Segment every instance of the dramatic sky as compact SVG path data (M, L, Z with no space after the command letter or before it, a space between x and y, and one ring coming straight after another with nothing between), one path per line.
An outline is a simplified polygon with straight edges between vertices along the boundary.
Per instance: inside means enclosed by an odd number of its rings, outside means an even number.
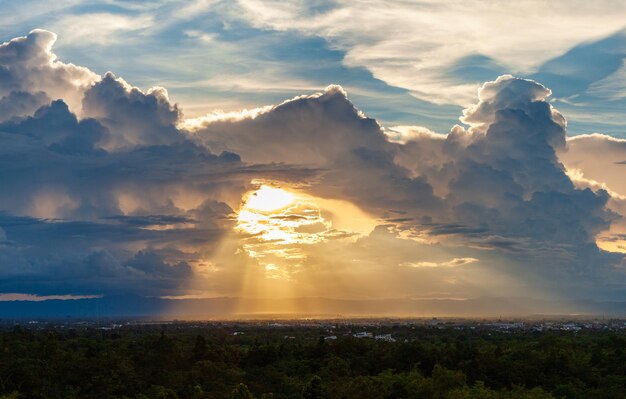
M0 1L0 197L0 299L74 298L126 294L168 298L211 297L274 298L320 297L350 299L524 297L548 299L626 300L626 13L626 3L611 1L306 1L40 0Z

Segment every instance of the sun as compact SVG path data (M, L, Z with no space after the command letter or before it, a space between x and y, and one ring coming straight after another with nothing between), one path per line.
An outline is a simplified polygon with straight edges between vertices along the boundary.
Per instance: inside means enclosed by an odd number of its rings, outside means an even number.
M282 189L264 185L263 184L260 188L249 195L244 204L243 208L256 211L267 212L274 212L289 206L289 205L293 204L296 198L295 195Z
M305 198L293 192L267 185L263 185L247 195L238 213L237 222L237 227L239 231L254 235L256 240L260 239L263 242L271 242L272 246L293 244L306 242L319 237L315 234L309 234L300 230L319 223L326 225L320 214L320 209L314 204L309 203Z
M241 235L241 249L257 262L264 270L266 278L290 281L297 276L306 263L309 256L316 246L328 242L354 240L372 231L376 221L353 205L344 201L320 198L295 189L285 184L286 190L269 184L261 186L245 195L240 208L237 213L235 232Z

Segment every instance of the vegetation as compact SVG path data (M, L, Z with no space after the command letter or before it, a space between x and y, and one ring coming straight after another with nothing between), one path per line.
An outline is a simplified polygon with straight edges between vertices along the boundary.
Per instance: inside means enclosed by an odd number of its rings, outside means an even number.
M94 329L50 329L34 330L17 327L0 333L0 398L144 398L309 399L332 398L535 399L561 398L608 399L626 398L626 336L619 332L585 331L576 332L522 332L506 333L486 330L388 327L398 342L356 338L339 334L337 340L323 340L323 329L305 328L276 329L257 325L247 328L244 334L232 336L232 327L127 327L106 331Z

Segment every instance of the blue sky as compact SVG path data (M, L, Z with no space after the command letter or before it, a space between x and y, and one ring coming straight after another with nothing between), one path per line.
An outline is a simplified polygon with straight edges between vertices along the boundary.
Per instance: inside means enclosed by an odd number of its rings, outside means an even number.
M124 294L174 298L230 296L252 298L332 297L341 299L522 297L562 299L626 300L626 67L626 3L524 0L519 2L449 1L189 1L58 0L54 1L0 1L0 123L0 298L77 297Z
M58 1L53 5L39 1L3 2L11 11L4 14L0 31L4 41L37 27L51 30L60 35L55 50L59 57L102 73L110 70L137 86L146 88L157 85L166 87L188 116L197 116L218 109L229 111L276 103L299 94L318 91L329 84L341 84L360 108L386 125L421 125L444 134L458 119L459 111L472 100L479 85L504 73L535 79L553 90L553 101L569 120L569 134L598 132L624 137L625 76L626 36L616 11L600 5L589 10L582 6L579 11L557 2L551 10L530 1L536 10L527 11L522 27L518 18L510 17L511 31L498 30L498 38L490 37L495 18L505 19L518 10L511 6L502 6L500 12L484 11L485 3L467 2L467 20L475 19L467 36L485 43L467 45L453 29L442 29L440 39L432 26L444 24L454 10L438 9L436 2L388 3L388 15L382 15L377 4L370 7L333 1L313 2L234 2L206 1L178 2L157 0L143 2L121 1ZM432 21L411 20L415 13L425 11ZM548 18L538 14L549 11L561 13ZM514 53L514 47L519 47L519 58Z

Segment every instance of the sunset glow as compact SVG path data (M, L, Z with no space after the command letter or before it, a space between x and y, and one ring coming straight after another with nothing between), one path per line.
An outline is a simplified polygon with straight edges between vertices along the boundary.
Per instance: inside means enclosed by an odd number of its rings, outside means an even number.
M358 301L412 298L495 298L520 302L593 300L594 304L626 301L626 61L625 3L605 1L587 7L562 1L464 2L256 1L55 1L11 2L0 17L0 293L25 298L78 298L131 296L142 299L234 298L238 304L280 300L295 312L308 312L298 297Z
M0 2L0 351L0 399L95 398L297 399L462 398L624 398L626 314L626 1L604 0L416 0L23 0Z
M267 277L290 280L292 275L307 259L309 255L308 247L318 244L322 244L330 240L346 240L353 241L359 237L369 233L375 226L376 221L351 204L341 201L326 200L301 193L292 192L285 189L261 185L258 189L247 194L246 199L237 215L237 230L244 235L243 247L247 254L258 262L264 269Z
M249 210L265 212L271 212L279 210L286 207L294 202L295 198L294 194L279 188L274 188L263 184L259 189L249 194L244 204L243 208Z

